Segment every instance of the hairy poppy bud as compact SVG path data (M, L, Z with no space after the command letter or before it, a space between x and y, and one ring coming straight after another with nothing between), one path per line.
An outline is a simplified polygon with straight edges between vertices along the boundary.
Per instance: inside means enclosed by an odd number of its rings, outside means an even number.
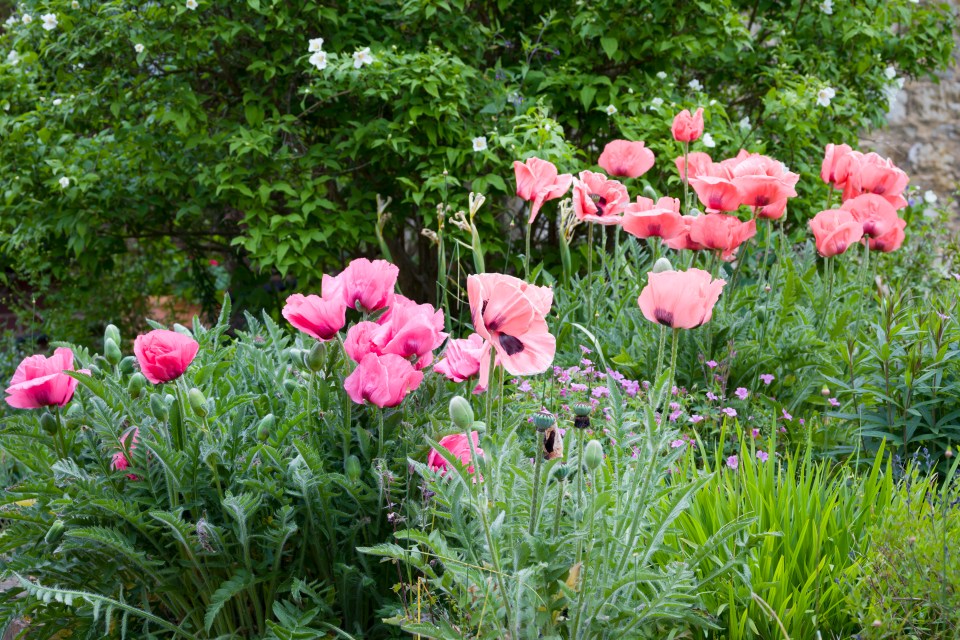
M112 365L118 365L123 358L122 353L117 343L109 338L105 340L104 347L104 358Z
M296 390L298 386L297 381L292 378L286 378L283 383L285 389L289 394L293 394Z
M128 383L127 390L132 399L138 399L141 395L147 383L145 376L139 372L132 375Z
M136 361L136 357L132 355L124 357L120 362L119 367L121 373L125 374L129 374L133 373Z
M258 424L256 432L257 438L261 441L266 441L269 436L274 429L276 421L274 415L271 413L263 417Z
M307 351L304 357L304 362L309 371L316 372L320 371L323 367L325 359L325 344L317 341L308 353Z
M449 411L451 419L456 426L462 429L468 429L473 425L474 419L474 413L468 401L464 398L460 396L455 396L450 400L449 407Z
M673 271L672 265L668 259L663 257L657 259L652 269L652 273L659 273L667 271Z
M584 463L589 471L593 471L599 467L602 462L604 453L601 443L597 440L592 440L586 444L584 452Z
M153 394L150 398L150 408L151 412L158 421L164 421L167 417L167 409L159 394Z
M188 392L188 398L191 408L198 417L205 417L208 413L206 405L206 399L203 393L198 388L191 388Z
M48 434L53 435L57 433L59 429L59 425L55 417L50 412L46 411L40 416L40 424L43 430Z
M108 340L112 340L118 346L121 342L121 335L119 330L116 326L112 324L108 324L105 329L104 336L104 345Z
M52 546L57 544L63 536L65 529L64 521L58 519L53 522L44 537L44 539L47 544Z
M353 482L357 482L361 478L362 470L359 458L355 455L349 455L345 462L345 471L348 478Z

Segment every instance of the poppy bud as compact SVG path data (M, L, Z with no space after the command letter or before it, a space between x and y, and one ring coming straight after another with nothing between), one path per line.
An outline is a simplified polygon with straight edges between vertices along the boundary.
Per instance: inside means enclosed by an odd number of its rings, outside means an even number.
M112 365L118 365L123 357L120 349L117 343L108 338L104 344L104 358Z
M167 416L167 410L161 398L157 393L150 396L150 408L151 412L158 421L164 421Z
M593 471L599 467L603 459L604 452L601 443L597 440L592 440L586 444L584 452L584 463L589 471Z
M147 381L144 375L138 372L132 375L128 383L127 390L131 398L138 399L141 395L146 385Z
M306 353L304 357L304 361L307 368L311 371L316 373L322 369L325 361L325 347L323 342L316 342L309 352Z
M65 529L64 521L58 519L53 522L44 537L44 539L47 544L52 546L57 544L63 536Z
M667 271L673 271L672 265L668 259L663 257L657 259L652 269L652 273L659 273Z
M538 431L544 432L557 422L556 421L553 415L548 411L542 410L533 415L533 423Z
M356 455L349 455L345 462L345 471L348 478L352 482L356 482L361 478L362 470L359 459Z
M134 370L136 361L136 357L132 355L125 357L120 361L119 368L122 374L131 374Z
M206 399L203 393L198 388L191 388L188 392L188 398L191 408L198 417L205 417L208 413L206 405Z
M40 424L43 430L48 434L53 435L57 433L59 429L59 425L56 419L49 411L45 411L40 418Z
M258 424L256 432L257 438L261 441L266 441L270 434L273 430L276 422L275 416L271 413L263 417Z
M104 375L100 367L96 364L92 363L88 365L88 369L92 377L96 379L103 379Z
M468 401L464 398L460 396L455 396L450 400L449 407L449 411L451 419L456 426L462 429L468 429L473 425L474 419L474 413Z
M108 324L105 329L104 336L104 345L108 340L112 340L118 346L121 342L121 337L119 329L113 324Z

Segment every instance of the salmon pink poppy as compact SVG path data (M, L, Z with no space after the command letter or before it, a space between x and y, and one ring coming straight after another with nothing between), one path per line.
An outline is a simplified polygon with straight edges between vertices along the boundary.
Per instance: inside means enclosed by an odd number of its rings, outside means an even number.
M655 159L652 151L646 147L643 141L614 140L608 143L601 154L598 163L609 175L617 177L637 178L647 172L654 164Z
M558 170L554 164L536 157L531 157L524 162L514 161L517 196L532 203L528 224L532 224L544 202L561 197L568 191L573 179L571 174L558 175Z
M763 155L756 154L744 157L731 167L733 182L740 190L743 204L758 210L796 196L795 186L799 180L799 175L787 170L783 163ZM766 217L770 217L777 209L772 209ZM785 209L785 205L776 217L780 217Z
M692 152L686 155L686 159L682 156L676 157L675 161L681 180L685 181L689 178L697 178L707 174L713 162L709 154L702 152ZM686 168L689 167L689 172Z
M434 371L443 375L455 382L462 382L471 377L478 375L480 368L480 360L484 350L485 341L479 334L473 333L468 338L451 340L446 347L443 358L434 365Z
M679 199L667 197L662 197L655 203L651 199L639 196L636 202L627 205L621 225L625 231L639 238L659 237L667 239L672 238L681 233L685 228L683 219L679 212L681 207Z
M852 213L846 210L839 209L821 211L809 221L809 226L814 235L816 247L820 255L824 257L830 257L844 253L848 247L861 240L863 233L862 225L855 219Z
M158 329L136 337L134 345L134 352L144 376L153 384L160 384L177 379L184 373L199 351L199 343L190 337L174 331Z
M458 460L464 465L468 465L467 472L472 475L475 471L472 462L470 443L465 433L456 433L444 437L437 444L446 449ZM449 470L450 466L447 460L434 449L431 449L426 460L430 469L443 475ZM479 435L477 431L470 431L470 437L473 441L474 451L478 458L483 456L484 452L479 446Z
M773 202L765 206L756 209L756 214L758 218L773 220L777 220L783 216L786 210L787 204L787 199L785 198L782 200Z
M394 289L399 272L398 267L384 260L377 260L371 261L365 258L360 258L352 261L337 277L341 283L344 302L348 308L355 309L362 312L370 312L378 310L388 305Z
M742 204L742 195L739 188L731 179L715 176L702 176L698 178L690 178L689 183L696 193L700 201L709 212L734 211Z
M368 401L381 408L394 407L400 404L407 394L418 387L423 379L423 373L415 369L413 365L399 355L389 354L379 356L373 353L367 353L356 368L344 381L344 388L351 399L358 404L364 404Z
M573 201L575 216L582 222L592 222L604 225L613 225L619 223L625 206L630 202L629 195L625 186L618 181L606 178L603 174L583 171L573 183Z
M294 294L287 298L282 314L294 327L320 341L328 341L334 338L345 325L346 304L343 299L342 287L338 279L324 275L322 281L322 296Z
M869 248L876 251L889 252L895 251L901 247L905 237L904 231L906 224L906 220L898 218L893 227L885 234L875 237L869 239Z
M849 154L853 151L851 147L845 144L837 145L831 143L826 145L825 150L824 158L822 162L820 177L825 183L833 185L836 189L842 189L846 182L848 175L849 164L843 160L845 156Z
M60 347L55 350L53 355L48 358L42 355L34 355L23 359L16 369L10 384L6 391L6 403L14 408L27 409L55 406L63 407L71 400L74 394L78 381L63 372L74 370L74 354L70 348Z
M874 194L863 194L845 201L840 209L850 211L856 220L862 224L863 234L872 237L878 237L883 236L893 229L899 219L893 206L884 197Z
M126 432L120 437L120 442L121 448L113 454L111 462L111 469L118 471L122 471L127 469L131 466L127 455L128 451L131 455L138 444L139 434L139 429L135 427L133 429ZM129 480L136 481L140 479L136 474L126 474ZM131 444L127 445L128 439Z
M730 260L738 247L744 242L756 234L756 218L744 223L736 217L726 214L712 213L696 217L691 224L690 234L691 240L708 249L720 251L723 260Z
M382 355L391 354L397 355L412 362L418 371L427 366L433 361L433 350L439 347L445 339L443 311L435 310L430 304L419 304L401 295L392 296L390 309L376 322L366 321L359 322L350 327L344 342L344 350L350 358L359 363L368 354Z
M909 182L909 177L889 159L883 157L873 152L863 155L859 160L856 180L848 180L842 197L846 200L861 194L873 194L883 197L897 210L908 205L902 194Z
M699 139L704 130L703 108L698 108L692 116L688 109L683 110L675 116L671 129L674 139L681 142L691 142Z
M649 321L673 328L691 329L708 322L712 317L712 311L719 298L726 282L721 279L713 280L708 272L694 268L684 271L665 271L658 273L648 272L648 283L642 291L638 299L638 304L645 318Z
M670 248L676 250L701 250L705 248L698 243L693 241L690 235L691 226L696 217L685 214L682 218L683 228L676 236L664 240L664 243Z

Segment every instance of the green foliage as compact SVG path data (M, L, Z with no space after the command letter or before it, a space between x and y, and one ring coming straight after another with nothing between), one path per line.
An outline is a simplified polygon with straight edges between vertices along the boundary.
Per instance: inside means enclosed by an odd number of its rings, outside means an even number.
M824 142L851 142L865 126L882 123L891 82L884 72L889 65L901 76L927 76L950 61L952 19L945 5L901 0L837 3L830 16L806 0L666 3L658 0L588 2L562 12L546 1L349 3L334 7L308 0L202 0L194 11L179 1L132 6L121 1L25 0L0 38L0 176L4 185L0 221L0 263L10 281L43 292L50 324L60 324L58 335L86 339L108 318L129 320L146 315L141 295L175 290L213 312L216 291L230 285L246 309L277 305L276 286L262 287L273 272L307 284L348 255L376 251L377 196L393 202L384 236L395 261L405 268L408 292L432 294L435 273L430 244L419 230L435 227L437 205L465 206L466 187L488 193L492 205L480 220L491 256L516 261L514 222L518 217L508 162L538 152L573 172L593 163L601 146L614 137L643 138L659 157L660 176L647 178L659 192L678 188L671 161L679 151L669 136L668 121L679 108L703 105L717 154L744 147L769 152L806 173L818 162ZM555 246L549 206L533 237L551 255ZM325 37L326 69L311 67L308 39ZM813 210L815 184L801 182L800 213ZM355 69L352 54L368 46L374 62ZM829 107L818 106L817 93L828 86L837 90ZM57 27L44 30L40 15L56 13ZM208 269L208 258L220 260L233 273ZM470 140L483 136L488 148L475 153ZM83 309L83 324L69 319Z

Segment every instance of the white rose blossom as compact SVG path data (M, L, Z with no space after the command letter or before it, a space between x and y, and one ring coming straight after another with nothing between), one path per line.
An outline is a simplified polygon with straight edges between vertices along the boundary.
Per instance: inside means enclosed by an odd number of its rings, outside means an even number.
M54 106L58 106L62 104L62 99L58 98L52 101L52 103Z
M660 72L657 72L656 76L658 79L665 80L667 77L667 73L663 71L658 71Z
M474 152L479 152L487 150L488 147L486 137L484 136L479 136L472 139L472 146Z
M58 22L56 14L50 13L41 16L43 23L42 28L45 30L50 31L54 29L58 26Z
M80 7L80 3L77 1L79 0L72 0L71 5L72 8L75 9L79 9Z
M824 0L820 4L820 9L824 14L828 15L832 15L833 11L833 4L832 0Z
M663 105L664 101L661 97L656 97L651 100L651 104L654 108L658 108Z
M698 79L693 79L688 83L688 87L694 91L701 91L703 87Z
M751 123L749 117L745 117L740 120L738 124L740 129L747 130L751 128Z

